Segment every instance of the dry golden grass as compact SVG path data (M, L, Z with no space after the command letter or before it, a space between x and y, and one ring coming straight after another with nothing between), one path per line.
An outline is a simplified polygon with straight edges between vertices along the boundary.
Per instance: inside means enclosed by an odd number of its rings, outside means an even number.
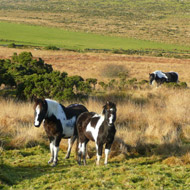
M45 50L23 49L14 49L4 47L0 47L0 59L10 58L14 52L20 53L23 51L30 51L35 58L41 58L47 63L52 65L55 70L64 71L71 75L79 75L85 78L96 78L100 81L107 81L111 78L106 77L103 72L107 66L113 66L113 68L117 66L122 66L129 74L129 78L137 78L137 80L144 80L142 79L148 80L149 74L150 73L156 70L161 70L165 72L170 71L175 71L179 73L179 80L184 81L190 84L190 80L189 76L190 72L190 59L182 59L166 58L143 56L139 56L131 55L133 56L125 55L121 55L106 53L82 53L62 51L49 51Z
M3 138L7 138L8 140L8 144L4 144L4 145L9 147L16 148L27 146L33 146L34 144L42 142L43 131L41 130L37 130L37 128L33 127L33 109L31 104L27 103L17 103L13 101L9 100L8 101L4 100L0 100L1 109L0 114L0 136Z
M134 96L138 96L139 90L142 97L150 100L143 105L136 104L133 100L128 100L121 103L117 102L117 119L116 123L117 131L116 137L113 149L112 155L125 154L128 152L138 152L143 154L150 153L169 155L176 153L176 147L180 147L184 141L188 141L190 138L190 118L188 117L190 114L190 109L189 105L190 97L189 90L175 90L162 87L156 89L134 90L133 92ZM0 132L2 137L6 136L10 138L8 146L17 148L25 146L32 146L41 142L48 142L42 126L38 129L33 126L33 111L32 104L28 102L26 103L18 103L11 101L1 100L0 105L3 108L0 112ZM101 114L103 104L99 99L90 99L83 104L90 110ZM187 145L184 149L179 151L179 153L183 153L188 152L190 149ZM62 147L66 149L66 141L62 141ZM157 149L152 149L152 145L157 146ZM69 104L65 102L62 104L66 105ZM185 156L183 160L187 160Z

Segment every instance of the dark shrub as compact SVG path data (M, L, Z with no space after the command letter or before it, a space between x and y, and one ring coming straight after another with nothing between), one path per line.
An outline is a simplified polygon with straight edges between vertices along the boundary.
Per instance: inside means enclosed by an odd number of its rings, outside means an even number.
M47 46L43 49L48 50L59 50L61 49L57 47L52 45L48 45L50 46Z

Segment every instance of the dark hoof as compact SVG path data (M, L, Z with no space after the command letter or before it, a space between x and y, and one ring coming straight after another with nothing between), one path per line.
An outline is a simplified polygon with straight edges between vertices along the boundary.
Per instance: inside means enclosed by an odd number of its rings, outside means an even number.
M82 166L81 165L81 162L78 161L78 165Z
M69 159L70 156L65 156L65 159Z
M55 167L57 164L57 162L53 162L52 167Z
M48 164L51 164L53 161L53 159L50 159L48 162Z

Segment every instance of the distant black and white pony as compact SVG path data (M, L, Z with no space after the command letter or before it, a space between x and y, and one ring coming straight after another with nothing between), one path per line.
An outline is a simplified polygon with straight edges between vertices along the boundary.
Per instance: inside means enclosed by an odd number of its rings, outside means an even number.
M97 160L96 164L99 165L99 162L102 155L103 146L105 143L105 160L104 164L107 164L108 160L108 155L110 151L112 143L113 143L116 131L114 123L116 119L116 106L115 104L111 102L107 102L103 107L103 109L102 114L98 114L93 112L87 112L83 113L78 117L77 122L78 138L78 163L81 164L81 158L83 155L83 162L85 166L86 164L86 146L89 140L94 141L95 141L97 153Z
M65 107L56 101L49 99L40 99L34 98L34 112L35 110L34 117L34 125L35 127L39 127L43 121L44 128L50 142L50 147L51 157L48 163L53 163L52 167L53 166L57 165L58 157L59 145L62 138L68 138L68 147L67 154L65 158L69 158L72 146L75 141L77 137L76 121L79 115L84 112L89 111L83 105L77 104L72 104L67 107Z
M158 86L164 83L165 82L176 82L177 84L178 80L178 73L174 72L166 72L158 71L154 71L154 72L149 74L150 85L152 85L152 82L155 80L157 84L157 86Z

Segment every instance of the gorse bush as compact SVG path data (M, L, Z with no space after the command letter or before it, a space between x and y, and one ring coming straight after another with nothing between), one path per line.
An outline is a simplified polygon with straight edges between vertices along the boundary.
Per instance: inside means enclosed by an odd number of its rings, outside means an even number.
M82 98L87 96L91 91L91 83L95 86L95 82L90 80L86 81L80 76L73 76L69 77L67 73L65 72L54 71L51 65L47 64L40 58L38 60L34 59L30 52L23 52L18 55L16 53L13 55L11 61L10 59L4 60L0 60L0 85L3 84L11 86L16 88L16 97L19 99L30 99L34 95L41 97L45 97L54 98L60 100L64 99L69 100L76 98Z

